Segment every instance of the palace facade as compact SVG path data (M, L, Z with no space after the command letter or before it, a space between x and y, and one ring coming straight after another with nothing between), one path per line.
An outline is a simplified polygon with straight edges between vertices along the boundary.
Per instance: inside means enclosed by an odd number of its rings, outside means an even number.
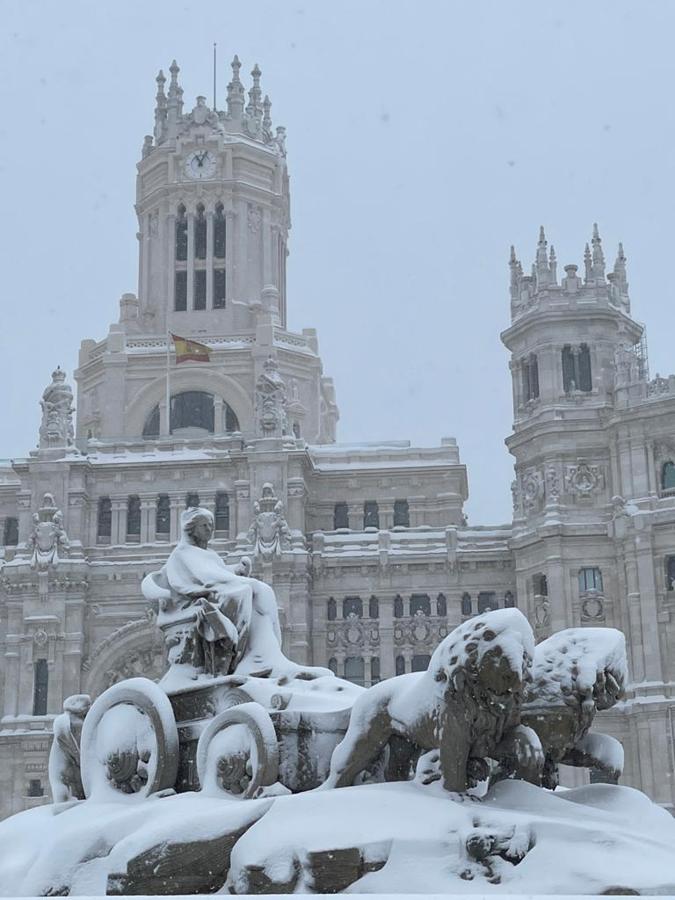
M623 783L638 787L673 811L675 804L675 377L649 379L643 327L632 318L623 249L608 272L597 227L580 270L568 264L561 278L542 229L531 275L511 253L511 323L501 337L510 352L515 426L506 443L515 460L513 520L509 524L469 526L463 512L469 485L455 439L446 437L437 448L414 448L406 441L348 445L336 443L338 410L333 380L324 373L315 330L287 330L286 264L290 219L285 129L272 126L270 100L262 94L257 65L246 93L235 56L225 111L210 110L202 96L187 113L175 63L158 79L153 135L145 137L137 177L139 292L121 296L119 320L102 340L83 340L75 376L78 400L59 369L43 394L39 447L0 472L0 816L49 800L47 761L53 719L71 693L97 694L121 678L139 674L161 677L164 651L139 589L143 575L160 567L178 538L180 512L193 504L213 509L216 525L213 547L230 562L251 555L256 575L273 585L279 600L286 654L295 660L330 666L337 674L367 686L392 675L424 669L437 642L462 620L488 609L515 605L527 614L539 639L568 626L613 625L626 633L632 681L625 700L600 718L600 728L622 740L627 755ZM180 361L171 333L201 343L201 360Z

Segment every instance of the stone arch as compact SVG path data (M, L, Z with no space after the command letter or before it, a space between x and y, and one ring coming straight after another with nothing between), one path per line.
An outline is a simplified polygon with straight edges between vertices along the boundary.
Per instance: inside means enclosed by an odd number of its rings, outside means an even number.
M253 432L253 406L252 399L238 381L225 374L206 369L202 366L187 366L183 369L176 367L171 370L171 394L192 390L209 392L227 402L236 415L242 432ZM128 403L125 416L128 434L134 436L142 434L147 417L155 405L165 400L166 392L166 378L162 376L143 386Z
M143 676L157 681L163 675L166 667L164 642L161 633L151 618L146 618L130 621L114 631L96 645L82 665L82 689L94 698L114 683L128 677Z

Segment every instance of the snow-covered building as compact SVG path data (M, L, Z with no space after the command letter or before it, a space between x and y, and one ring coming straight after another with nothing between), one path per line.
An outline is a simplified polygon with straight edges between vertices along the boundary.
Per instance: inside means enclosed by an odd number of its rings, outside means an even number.
M279 600L286 654L300 662L328 665L340 675L366 686L395 674L426 668L433 648L458 622L488 609L515 605L527 613L539 638L567 625L608 624L627 632L633 682L627 700L603 717L602 727L624 742L627 762L624 782L675 808L675 378L649 380L640 326L631 318L623 252L608 275L596 231L583 280L570 265L560 283L542 231L533 274L525 276L514 254L511 263L511 325L502 336L512 355L515 425L507 443L517 462L512 524L469 527L462 509L468 495L467 474L453 437L432 448L415 448L405 441L343 446L335 441L338 411L332 379L324 375L315 330L287 330L285 269L290 222L285 130L273 126L256 65L247 95L234 58L225 111L210 110L202 96L186 114L175 62L168 81L158 74L154 134L145 138L137 179L139 293L122 295L119 320L102 341L83 340L77 372L76 423L72 391L58 369L43 396L39 448L0 472L1 569L0 574L0 816L46 800L51 723L71 693L97 694L116 681L134 674L161 675L164 651L139 589L143 575L160 567L178 538L180 511L196 504L213 509L216 527L213 547L231 562L249 554L256 574L273 585Z

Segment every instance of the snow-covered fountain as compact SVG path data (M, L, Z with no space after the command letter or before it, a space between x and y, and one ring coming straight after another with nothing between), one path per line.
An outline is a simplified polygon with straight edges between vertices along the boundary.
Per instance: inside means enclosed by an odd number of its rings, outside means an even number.
M402 675L363 690L325 669L298 665L283 656L275 595L269 586L251 577L248 561L229 569L208 545L214 523L208 510L190 509L183 516L183 537L161 570L146 577L142 591L155 610L167 647L168 669L160 684L138 677L113 685L91 704L86 694L69 698L56 724L49 769L54 804L29 810L0 823L0 895L336 892L377 893L669 893L675 891L675 819L638 791L618 785L624 759L620 743L590 730L596 711L612 707L620 698L627 680L624 635L610 628L568 629L535 646L529 623L515 608L485 613L460 625L438 645L425 672ZM556 789L559 764L588 767L602 774L603 782L567 791Z

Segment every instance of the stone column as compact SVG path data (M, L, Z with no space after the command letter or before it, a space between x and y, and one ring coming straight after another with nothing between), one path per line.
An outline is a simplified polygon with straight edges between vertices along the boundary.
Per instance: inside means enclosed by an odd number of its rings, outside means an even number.
M363 530L364 510L363 502L348 502L348 515L349 527L353 530Z
M206 266L206 306L207 310L213 309L213 287L214 249L214 213L211 209L206 215L207 227Z
M194 272L195 250L195 237L194 233L195 219L193 212L186 213L188 233L187 252L187 311L193 310L194 306Z
M225 423L224 418L225 408L223 398L217 395L214 395L214 432L216 435L225 433Z
M287 494L288 498L287 509L287 521L289 526L292 531L299 531L304 533L304 506L305 488L304 479L301 477L290 477L287 483Z
M176 543L180 536L180 514L184 505L184 500L182 496L170 496L170 543Z
M384 530L388 530L393 527L394 505L394 499L388 498L378 502L379 519L380 529Z
M176 232L176 217L174 213L167 217L167 232L168 248L167 259L168 263L167 270L167 276L168 280L167 287L167 302L168 306L167 313L167 323L168 317L175 308L175 254Z
M140 539L141 543L147 543L153 540L155 536L154 531L153 515L156 505L156 498L153 496L141 496L141 530Z
M235 509L234 513L235 527L235 537L242 535L246 535L251 522L250 493L250 482L247 480L236 480L234 484L235 488Z
M394 621L393 618L393 596L379 597L379 627L381 679L389 678L395 674L395 654L393 636Z
M111 528L111 544L121 544L125 542L126 538L126 522L127 498L113 497L111 500L111 515L112 519Z
M235 259L234 238L236 223L236 217L233 210L225 210L226 224L226 243L225 258L224 262L226 270L226 303L234 296L235 286Z

